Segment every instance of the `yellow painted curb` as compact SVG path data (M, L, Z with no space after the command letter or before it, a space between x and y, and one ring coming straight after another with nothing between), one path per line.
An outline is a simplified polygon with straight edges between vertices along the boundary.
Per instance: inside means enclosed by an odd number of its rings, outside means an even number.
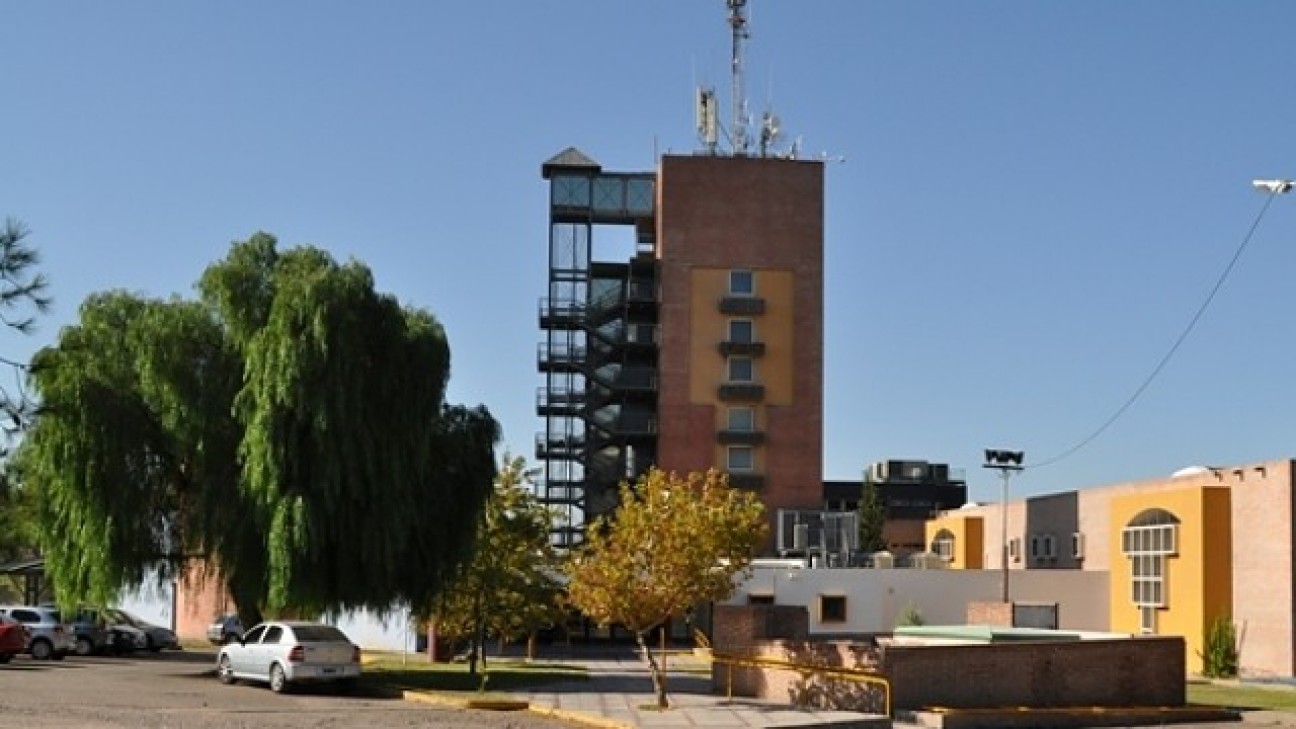
M538 707L530 707L531 713L603 729L633 729L633 725L611 719L582 712L559 709L550 709Z
M457 708L502 711L515 711L526 710L536 714L603 729L632 729L634 725L582 712L533 706L526 700L494 699L474 699L433 692L413 690L403 690L402 698L409 701Z

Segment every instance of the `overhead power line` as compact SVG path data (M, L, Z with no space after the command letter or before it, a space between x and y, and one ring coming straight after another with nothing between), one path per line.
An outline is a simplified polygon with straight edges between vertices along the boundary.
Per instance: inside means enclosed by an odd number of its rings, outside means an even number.
M1194 314L1172 345L1142 382L1122 404L1098 427L1068 449L1059 454L1027 466L1032 469L1042 468L1060 462L1084 448L1100 436L1121 417L1143 394L1167 365L1194 329L1220 290L1249 244L1275 197L1292 189L1289 181L1282 189L1268 189L1259 184L1265 181L1256 181L1257 188L1269 192L1264 202L1231 258Z

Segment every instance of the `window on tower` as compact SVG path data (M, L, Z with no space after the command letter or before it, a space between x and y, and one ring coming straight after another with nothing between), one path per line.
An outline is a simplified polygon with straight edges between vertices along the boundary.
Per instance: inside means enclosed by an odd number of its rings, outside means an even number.
M755 293L754 280L754 274L751 270L741 269L736 270L731 270L729 274L729 294L734 295L752 295Z

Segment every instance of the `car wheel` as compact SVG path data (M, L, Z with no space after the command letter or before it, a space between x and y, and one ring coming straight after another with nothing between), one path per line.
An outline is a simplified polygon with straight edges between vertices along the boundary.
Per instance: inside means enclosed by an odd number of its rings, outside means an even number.
M45 639L38 639L31 644L31 654L34 660L48 660L52 657L53 651L52 643Z
M230 685L236 681L232 670L232 666L228 655L222 655L219 660L217 670L217 677L222 684Z
M77 636L74 650L77 656L91 656L94 652L94 642L85 636Z
M285 693L288 688L288 682L282 666L276 662L270 667L269 681L270 689L276 693Z

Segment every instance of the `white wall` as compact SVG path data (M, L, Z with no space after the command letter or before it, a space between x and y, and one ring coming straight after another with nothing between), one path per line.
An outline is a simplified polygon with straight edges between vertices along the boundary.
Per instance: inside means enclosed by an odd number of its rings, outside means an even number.
M1001 600L1002 591L1001 572L988 570L852 569L807 569L782 567L756 567L726 604L747 604L749 595L774 595L776 604L808 607L811 634L824 633L842 634L890 632L909 605L915 606L927 625L964 625L968 602ZM1107 572L1068 570L1012 571L1010 578L1010 598L1016 602L1059 603L1059 629L1105 631L1109 626L1109 577ZM824 624L819 617L819 596L846 596L846 621Z

